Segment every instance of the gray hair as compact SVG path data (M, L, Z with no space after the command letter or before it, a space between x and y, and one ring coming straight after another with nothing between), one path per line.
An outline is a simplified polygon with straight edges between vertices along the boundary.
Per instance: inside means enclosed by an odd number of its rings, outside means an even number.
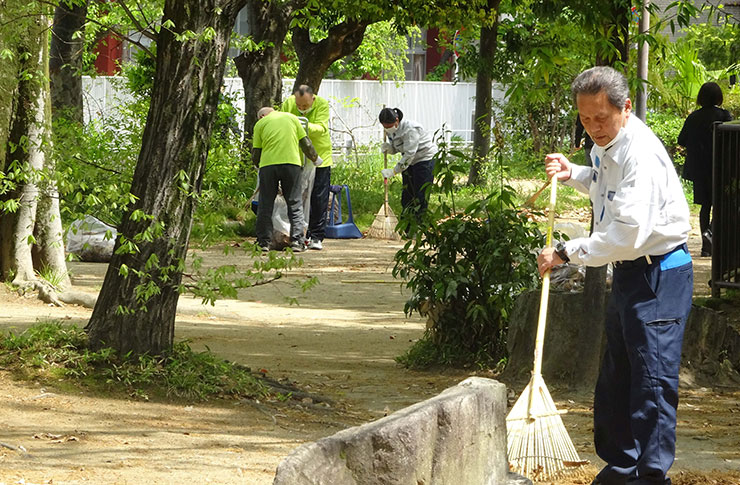
M578 75L571 85L571 89L574 99L577 100L578 94L582 94L595 95L604 90L610 103L619 109L623 109L629 96L629 89L627 81L624 75L618 71L608 66L597 66L584 71Z

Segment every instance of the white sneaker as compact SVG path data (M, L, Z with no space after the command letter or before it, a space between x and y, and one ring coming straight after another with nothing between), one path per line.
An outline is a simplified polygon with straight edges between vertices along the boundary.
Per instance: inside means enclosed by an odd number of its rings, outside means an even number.
M309 249L318 250L322 250L323 246L321 240L316 239L312 238L313 239L310 239L307 245L308 250Z
M290 244L290 248L294 251L292 252L302 252L306 250L306 247L303 241L294 241Z

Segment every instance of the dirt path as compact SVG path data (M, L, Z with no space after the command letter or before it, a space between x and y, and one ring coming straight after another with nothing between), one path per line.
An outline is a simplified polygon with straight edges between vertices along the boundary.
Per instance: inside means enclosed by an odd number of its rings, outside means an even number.
M298 445L381 416L427 398L473 374L459 370L416 372L401 368L393 361L424 333L424 322L417 317L405 318L402 307L407 296L391 275L392 255L402 246L378 240L327 240L324 251L303 253L304 265L283 281L241 292L238 300L222 301L208 308L188 297L181 300L175 337L190 340L194 349L208 348L220 356L261 370L274 379L286 379L309 392L330 398L330 405L306 400L298 404L236 402L199 404L142 402L134 399L114 399L13 381L6 372L0 372L0 442L15 448L0 447L0 483L173 484L177 483L270 484L279 461ZM729 389L684 389L680 411L678 459L674 470L740 470L740 444L736 426L740 410L737 393ZM83 326L91 311L80 307L51 308L34 299L19 298L0 286L0 330L21 329L43 318L60 319ZM572 396L565 389L552 391L561 406L571 411L564 419L578 450L594 462L591 434L590 395ZM76 289L95 291L101 286L105 265L89 263L71 264ZM303 294L294 284L309 276L317 276L320 284ZM205 255L209 264L238 260L214 250ZM699 274L706 265L706 258L696 261ZM299 305L289 305L287 297L297 298Z

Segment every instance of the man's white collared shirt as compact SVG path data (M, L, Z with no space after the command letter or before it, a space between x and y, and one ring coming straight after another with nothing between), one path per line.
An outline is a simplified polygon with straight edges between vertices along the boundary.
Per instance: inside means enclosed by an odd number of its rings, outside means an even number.
M565 247L571 261L589 266L601 266L614 261L633 260L646 255L663 255L688 240L690 228L688 207L681 184L671 160L660 140L639 118L631 114L624 129L626 133L607 149L594 145L591 152L593 167L574 165L571 178L564 183L590 195L593 206L594 226L592 235L586 238L578 238L566 242Z

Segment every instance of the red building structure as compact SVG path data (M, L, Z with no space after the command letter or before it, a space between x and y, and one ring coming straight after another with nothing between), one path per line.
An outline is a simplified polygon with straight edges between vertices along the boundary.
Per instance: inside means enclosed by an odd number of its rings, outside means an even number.
M111 76L118 74L123 53L123 43L116 35L109 34L96 45L95 52L97 56L94 64L98 74L102 75Z

